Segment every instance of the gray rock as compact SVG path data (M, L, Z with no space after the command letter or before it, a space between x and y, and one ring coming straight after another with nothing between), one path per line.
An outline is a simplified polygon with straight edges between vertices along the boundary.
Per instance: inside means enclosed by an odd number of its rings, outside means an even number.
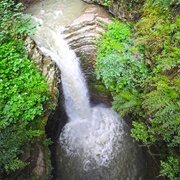
M70 25L66 26L65 30L63 32L64 39L67 41L70 46L76 53L82 59L86 58L87 60L87 64L91 65L92 68L95 60L96 60L97 48L96 42L98 37L100 37L100 34L105 31L103 27L108 25L112 21L109 15L102 7L95 5L89 5L87 7L82 15L71 23Z
M87 83L89 87L89 91L92 97L97 100L101 100L106 103L109 103L109 94L107 93L103 93L99 91L95 88L96 84L97 84L101 83L97 81L94 72L95 64L97 56L97 39L101 36L108 24L112 22L112 20L109 14L101 7L97 5L88 5L80 17L74 20L72 23L65 27L65 29L63 32L64 39L68 42L69 46L75 51L76 55L80 58L81 62L81 66L83 70Z
M36 66L43 76L45 76L48 84L49 91L51 95L53 100L53 104L56 105L58 100L59 93L58 89L60 81L60 74L59 70L56 65L55 62L50 59L50 57L44 57L41 51L37 46L35 42L29 37L27 37L26 40L26 47L28 54L29 58L33 60Z

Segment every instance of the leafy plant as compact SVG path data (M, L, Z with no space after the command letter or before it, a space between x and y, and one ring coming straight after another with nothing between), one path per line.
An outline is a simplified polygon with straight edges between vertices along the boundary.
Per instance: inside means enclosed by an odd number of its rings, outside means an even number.
M102 80L106 87L111 93L113 97L113 108L122 116L130 115L133 119L132 137L143 142L147 146L154 146L159 147L161 162L161 175L173 179L178 179L179 170L178 165L180 162L179 152L180 140L180 103L179 105L180 83L179 69L180 59L180 17L178 11L180 4L178 0L152 0L148 1L146 0L141 10L142 13L141 18L134 26L116 22L110 25L98 45L98 56L96 66L96 70L97 78Z
M154 130L151 128L147 126L143 123L138 122L134 121L133 120L133 124L134 128L130 131L132 132L132 137L133 137L137 140L139 141L140 139L144 144L148 145L152 145L157 140L154 134Z
M0 79L0 150L0 179L9 173L23 167L27 164L21 160L20 156L28 147L27 145L34 141L36 137L40 136L44 130L45 123L40 117L44 114L46 101L49 101L50 96L49 96L47 84L44 76L43 78L35 66L32 60L28 59L28 57L23 39L29 34L33 33L35 29L35 25L31 23L30 17L23 14L22 11L22 4L15 4L13 0L2 0L0 3L0 17L1 15L0 24Z
M16 46L23 48L21 42L16 41L16 44L12 43L4 44L0 47L0 60L1 58L0 65L1 69L0 76L1 81L0 85L1 101L2 106L1 107L1 117L0 128L5 128L12 123L16 123L20 119L23 121L30 121L34 119L36 115L41 115L43 108L41 104L47 100L47 86L44 82L45 80L36 69L32 61L27 59L27 54L25 57L25 51L17 52Z
M144 117L144 115L140 107L141 107L142 102L141 101L140 96L138 91L134 89L132 89L132 92L128 91L122 90L115 96L114 97L114 102L113 100L112 105L113 109L117 111L122 117L128 114L134 114L132 115L136 116L140 115L138 116Z
M110 4L111 0L100 0L100 4L104 6L108 6Z
M35 67L32 61L28 60L24 53L25 49L21 53L17 52L16 45L21 46L21 40L19 45L16 40L16 44L12 43L4 44L0 46L0 70L1 68L0 77L1 82L0 85L0 125L1 139L0 148L2 149L0 159L1 159L0 168L4 167L6 171L13 170L21 167L23 163L21 163L17 156L19 153L23 153L21 149L24 144L32 140L33 138L42 134L42 125L44 125L38 117L44 112L43 105L49 98L47 87L44 77L43 78ZM7 134L8 138L4 135Z
M179 165L179 161L178 157L175 157L174 155L170 155L172 156L167 157L167 161L161 161L161 166L162 168L160 172L161 172L162 176L166 176L167 177L171 180L178 180L179 178L178 179L179 167L178 169Z
M152 128L157 132L158 136L162 138L163 141L167 142L168 146L177 147L179 146L180 138L179 140L180 121L179 116L180 118L179 94L179 90L176 83L180 80L178 76L175 82L175 83L169 81L166 76L162 77L160 75L160 81L158 78L158 80L154 85L157 88L155 89L144 96L144 101L142 102L142 106L146 111L146 115L151 121ZM153 85L153 82L151 82L152 84Z

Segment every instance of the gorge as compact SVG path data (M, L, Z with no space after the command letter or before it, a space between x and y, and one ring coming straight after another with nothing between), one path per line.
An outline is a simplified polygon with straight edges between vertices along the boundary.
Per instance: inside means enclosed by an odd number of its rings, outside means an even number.
M46 0L46 1L39 2L27 9L27 12L32 14L33 19L39 22L40 26L35 34L33 38L38 45L44 56L50 56L55 61L61 72L61 79L64 97L65 99L65 109L68 117L68 121L62 130L57 144L56 163L56 171L55 173L56 179L68 180L89 179L112 179L116 180L131 179L147 179L147 165L142 151L130 136L130 129L124 120L118 117L118 115L105 104L92 105L90 101L89 93L87 88L86 81L80 67L79 59L73 51L69 47L63 38L61 33L64 29L64 27L83 11L87 5L84 3L78 0L62 2L54 2Z

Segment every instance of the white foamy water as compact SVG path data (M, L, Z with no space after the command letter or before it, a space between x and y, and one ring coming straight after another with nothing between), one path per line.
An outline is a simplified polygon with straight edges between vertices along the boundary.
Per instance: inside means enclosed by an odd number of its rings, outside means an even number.
M61 76L63 91L65 98L65 105L67 114L69 118L69 122L65 126L60 136L60 143L69 156L75 156L80 157L82 165L85 170L89 170L93 167L94 168L100 166L108 166L113 158L115 158L118 153L118 148L116 148L124 133L123 122L113 110L99 106L91 108L89 100L89 96L88 91L84 77L79 64L79 60L73 51L69 47L66 42L62 39L61 35L49 30L49 34L51 31L51 38L53 40L50 46L49 44L49 49L41 47L42 52L46 55L51 57L57 64L61 71Z
M124 125L122 121L121 123L116 113L109 108L105 108L100 105L92 108L92 114L90 118L82 121L80 120L71 122L66 125L60 137L60 142L62 146L66 151L69 156L79 156L84 170L92 170L97 168L100 166L108 166L111 162L117 155L120 147L118 149L116 145L120 145L120 141L123 139L124 133Z
M46 27L50 27L51 29L55 29L59 26L63 26L67 25L73 20L80 16L82 12L87 5L83 1L79 0L39 0L38 2L33 5L32 5L25 11L28 13L37 18L42 22L42 20Z
M81 70L78 57L75 54L69 47L65 40L62 37L60 33L65 23L69 22L71 18L69 20L69 9L73 9L72 2L76 6L80 4L77 9L79 11L75 11L75 16L71 10L71 17L75 17L78 13L83 11L84 6L81 5L78 0L54 1L45 0L35 5L26 11L33 15L33 19L41 23L41 25L33 37L45 56L50 56L55 61L61 71L61 76L63 91L65 99L65 108L70 121L65 125L59 138L59 142L60 146L57 152L57 179L68 180L97 180L101 179L106 180L116 180L133 179L131 180L141 179L143 172L143 161L141 158L141 151L130 137L129 129L123 119L118 117L117 113L101 104L94 107L91 107L89 99L89 95L84 76ZM67 20L62 20L64 15L68 13ZM55 4L61 2L60 6Z
M45 55L50 56L56 62L58 66L61 71L61 76L63 91L65 98L66 111L70 121L82 120L87 119L91 116L91 110L90 106L88 90L79 64L79 60L75 54L74 51L70 50L69 46L67 44L63 39L60 34L56 34L56 33L49 29L49 34L51 31L51 39L53 39L53 41L50 46L49 44L49 49L42 47L40 48Z

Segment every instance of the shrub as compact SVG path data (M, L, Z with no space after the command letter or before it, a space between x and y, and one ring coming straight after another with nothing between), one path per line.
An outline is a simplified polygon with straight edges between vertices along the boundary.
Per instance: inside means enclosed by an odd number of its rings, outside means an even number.
M35 25L31 24L30 17L22 14L22 4L15 4L13 0L1 0L0 5L0 13L1 17L0 22L0 94L0 150L0 179L7 174L18 169L27 164L21 160L20 155L30 146L26 146L34 141L35 137L40 136L43 132L44 122L41 117L46 110L45 110L44 106L49 99L49 95L47 85L44 77L42 77L32 61L28 57L23 40L27 35L33 33Z
M161 175L169 178L170 179L178 179L178 175L180 172L178 165L180 162L179 152L180 140L180 106L179 102L180 86L179 66L180 62L180 32L180 18L178 14L179 1L169 0L164 1L158 0L153 0L151 1L146 1L141 10L142 12L142 17L134 26L116 22L110 25L107 30L107 33L102 36L102 40L98 44L98 56L96 66L96 70L97 78L102 80L106 87L112 94L114 100L112 104L114 109L122 116L129 115L133 118L133 122L132 137L142 142L147 146L155 146L159 148L161 163Z
M137 49L133 48L133 39L129 36L131 36L130 26L126 24L120 23L116 21L109 25L107 33L103 37L101 41L98 45L98 58L96 62L96 74L98 79L102 78L102 80L107 88L113 91L118 92L123 89L128 89L134 88L139 85L142 80L146 77L148 73L148 69L146 67L144 63L143 54Z

